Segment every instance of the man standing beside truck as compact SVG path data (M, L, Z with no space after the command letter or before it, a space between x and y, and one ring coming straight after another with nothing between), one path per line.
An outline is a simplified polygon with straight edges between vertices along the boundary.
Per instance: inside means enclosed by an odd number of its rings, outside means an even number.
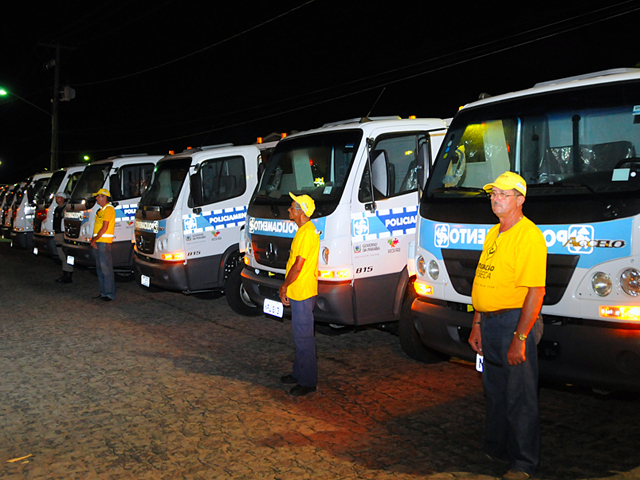
M279 289L279 295L282 302L285 306L291 306L292 316L292 328L295 350L295 356L292 373L281 378L282 383L289 384L297 384L289 391L292 396L303 396L316 390L317 382L317 365L313 310L318 292L318 265L320 241L314 224L309 220L315 210L315 201L307 195L296 196L290 192L293 201L288 210L289 218L295 222L298 228L292 243L290 254L286 267L285 281Z
M57 192L55 195L56 208L55 208L53 217L54 239L58 256L62 264L62 269L63 273L61 277L56 280L57 283L66 284L72 283L73 266L67 263L67 257L63 250L62 246L64 242L63 220L64 218L64 209L67 199L67 194L64 192Z
M546 274L546 245L543 235L535 224L523 216L522 207L525 200L527 187L523 178L508 170L482 189L490 193L492 211L500 221L487 233L473 283L472 300L475 311L469 343L478 354L484 356L483 383L486 401L486 425L485 452L490 458L510 464L510 469L503 478L510 480L527 479L539 465L541 436L538 400L538 372L537 345L542 335L542 321L540 313L545 292Z
M99 298L105 301L110 301L115 300L115 280L111 250L114 236L116 215L115 210L109 201L111 196L110 192L105 189L100 189L95 195L96 201L101 208L96 212L94 226L93 236L90 242L91 247L96 249L96 265L100 288L100 294Z

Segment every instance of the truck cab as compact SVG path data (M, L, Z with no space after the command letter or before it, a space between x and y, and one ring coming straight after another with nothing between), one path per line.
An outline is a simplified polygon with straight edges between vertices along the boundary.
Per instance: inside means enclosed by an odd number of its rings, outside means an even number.
M58 192L64 192L69 199L76 183L85 167L85 165L78 165L65 168L53 173L43 193L38 199L36 207L34 222L33 253L36 255L57 256L57 252L54 238L53 217L56 206L55 201L55 197Z
M420 178L426 178L432 155L438 150L448 126L442 119L403 119L393 117L373 119L366 118L333 123L318 129L292 135L279 142L248 207L244 242L246 249L241 279L247 298L262 311L279 316L291 314L279 301L278 288L283 283L292 240L297 230L295 223L288 219L287 210L291 204L289 193L310 195L315 200L316 210L311 219L320 235L319 290L314 315L316 322L341 326L358 326L390 323L399 320L411 280L406 269L407 249L414 238Z
M412 303L415 339L444 354L472 361L476 357L468 342L474 314L471 299L473 283L486 232L498 222L483 187L507 170L520 174L528 184L523 214L539 227L547 244L546 293L543 304L544 334L538 348L540 379L604 389L640 390L640 229L640 96L640 70L615 70L541 83L530 89L480 100L464 107L454 117L421 200L415 254L417 299Z
M86 166L75 186L65 208L63 249L69 261L75 265L94 266L95 262L90 242L93 235L94 216L99 207L96 203L94 194L103 187L111 192L111 203L116 211L115 230L112 246L112 257L116 278L127 278L133 275L133 238L134 218L142 193L149 183L157 162L163 156L145 155L124 155L95 162Z
M241 228L245 223L247 204L257 184L261 150L253 145L237 146L225 144L186 150L180 154L167 156L157 163L150 188L145 192L135 216L135 265L137 281L144 287L153 287L191 294L226 290L228 277L240 262L239 241Z

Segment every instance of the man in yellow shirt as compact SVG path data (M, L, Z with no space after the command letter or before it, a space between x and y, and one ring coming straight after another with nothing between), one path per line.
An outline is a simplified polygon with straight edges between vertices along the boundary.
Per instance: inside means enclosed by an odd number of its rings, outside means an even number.
M483 186L490 194L492 211L500 221L487 233L473 283L472 301L475 311L469 343L477 353L484 356L483 384L486 402L486 425L485 452L489 458L510 464L510 469L502 478L509 480L520 480L529 478L539 464L540 450L540 424L538 404L538 376L537 345L542 335L542 320L540 313L545 292L547 251L544 237L536 225L523 215L522 207L525 201L527 187L523 178L509 171L499 176L494 182Z
M288 210L290 219L299 226L291 246L290 256L287 263L285 280L279 291L280 299L285 306L291 306L292 316L292 328L295 350L295 356L292 373L281 378L282 382L286 384L297 384L289 391L292 396L302 396L315 391L317 384L317 365L313 310L315 306L318 289L318 265L320 241L314 225L310 220L315 208L315 204L312 198L307 195L296 196L290 193L293 200L291 206Z
M109 191L105 189L101 189L94 195L96 198L96 202L101 208L97 211L95 216L93 236L90 242L91 247L96 248L96 265L100 288L100 296L98 297L104 301L111 301L115 300L115 280L111 249L114 236L116 215L114 207L109 203L111 195Z

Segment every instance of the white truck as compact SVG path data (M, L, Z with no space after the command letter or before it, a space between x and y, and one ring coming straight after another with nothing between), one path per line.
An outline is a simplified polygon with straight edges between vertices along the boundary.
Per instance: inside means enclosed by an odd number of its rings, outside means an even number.
M57 251L54 238L53 217L56 206L55 199L56 193L63 191L69 198L86 165L78 165L61 169L53 173L43 193L38 199L36 209L34 221L33 253L36 255L57 256Z
M247 297L255 307L253 311L291 315L288 307L283 309L277 292L284 279L286 264L297 225L288 219L287 210L291 204L289 193L310 195L317 205L312 220L320 233L319 290L314 315L317 323L338 326L362 326L376 324L392 324L401 318L411 280L406 269L407 247L414 238L420 180L428 171L432 154L437 151L447 130L446 122L440 119L402 119L396 117L380 119L358 119L326 125L318 129L292 135L279 142L248 207L244 244L246 248L241 279Z
M75 187L65 208L64 229L64 242L63 249L70 263L75 265L94 266L95 262L90 242L93 235L93 226L95 214L99 208L93 195L101 188L109 190L112 196L111 201L116 213L115 228L112 250L113 263L116 279L126 279L133 276L133 242L134 217L142 193L149 184L155 165L162 156L144 155L123 155L98 161L86 166Z
M20 189L24 189L26 183L24 181L5 187L5 193L3 197L2 204L0 207L0 228L3 238L7 239L11 238L12 227L11 220L12 222L12 217L11 213L13 204L16 194Z
M13 247L31 249L33 246L33 239L34 233L33 228L36 206L39 197L43 192L52 175L52 172L42 172L32 176L25 189L17 193L14 201L11 238Z
M466 106L454 117L421 200L415 256L417 300L411 305L414 313L414 339L444 354L474 361L475 355L468 343L473 315L470 294L486 232L497 222L482 187L507 170L519 173L529 185L523 212L542 230L548 249L546 296L543 303L544 333L539 349L540 377L552 381L585 385L600 389L640 390L640 266L640 175L640 71L614 70L538 84L530 89L481 100Z
M227 290L227 280L240 261L239 247L240 229L244 225L248 202L257 184L261 152L260 148L267 148L267 144L238 146L227 144L186 150L180 154L167 156L158 162L150 187L143 196L135 216L135 266L137 279L142 286L178 291L188 294ZM228 296L238 292L225 291Z

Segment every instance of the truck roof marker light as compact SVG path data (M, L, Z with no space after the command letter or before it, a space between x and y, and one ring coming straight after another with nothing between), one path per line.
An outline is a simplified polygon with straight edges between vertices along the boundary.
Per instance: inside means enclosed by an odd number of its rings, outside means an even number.
M414 283L414 288L417 294L419 295L426 296L433 295L433 287L430 285L418 280L417 279Z
M600 317L607 318L611 318L620 320L633 321L640 322L640 306L620 306L600 305L599 310Z
M263 137L257 137L256 142L256 144L262 144L263 142Z
M408 119L413 120L417 119L418 118L414 115L410 115L408 118Z
M281 133L280 136L281 139L283 139L287 137L287 133Z

